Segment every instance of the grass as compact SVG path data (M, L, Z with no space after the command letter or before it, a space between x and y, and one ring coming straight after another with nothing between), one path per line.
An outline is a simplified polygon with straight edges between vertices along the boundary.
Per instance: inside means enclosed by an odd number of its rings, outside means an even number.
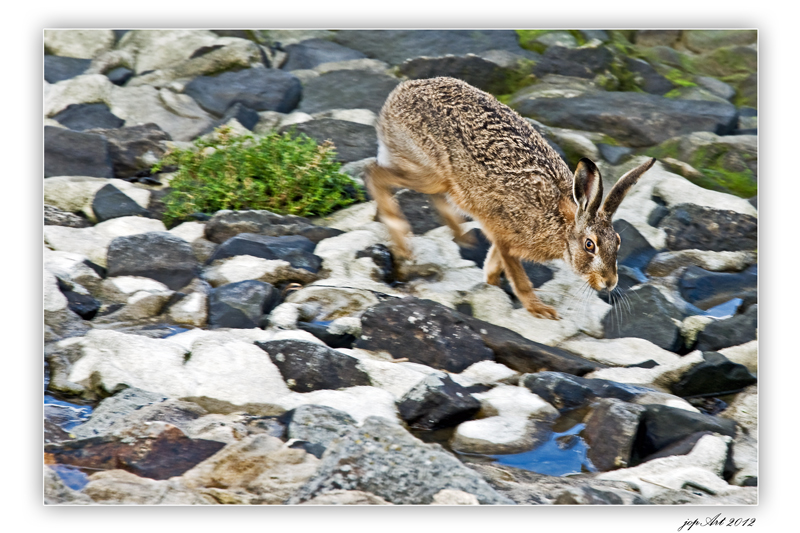
M171 192L164 197L166 208L163 220L167 226L189 218L194 213L211 214L219 210L268 210L276 213L303 216L320 216L364 198L350 177L339 172L340 164L334 160L335 149L329 140L319 146L314 140L302 135L271 133L258 138L249 135L241 136L233 135L228 127L217 129L212 139L197 139L192 149L178 149L170 151L151 169L155 173L167 166L176 166L177 170L170 184Z

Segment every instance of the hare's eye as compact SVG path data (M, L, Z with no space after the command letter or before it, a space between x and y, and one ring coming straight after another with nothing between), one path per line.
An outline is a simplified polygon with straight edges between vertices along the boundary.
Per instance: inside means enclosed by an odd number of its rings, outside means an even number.
M585 243L585 248L588 252L593 253L595 252L595 244L591 239L587 239Z

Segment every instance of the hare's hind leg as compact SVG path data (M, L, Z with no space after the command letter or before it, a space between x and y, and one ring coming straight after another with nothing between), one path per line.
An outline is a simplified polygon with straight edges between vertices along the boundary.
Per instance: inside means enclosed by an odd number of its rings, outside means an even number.
M395 252L398 256L407 258L411 256L407 235L410 231L410 225L403 215L397 202L393 195L392 186L396 185L399 178L395 173L373 161L365 169L365 181L368 191L377 204L378 217L387 227L396 248Z
M497 248L502 258L503 267L515 293L527 311L533 315L539 317L557 320L559 318L556 309L541 302L534 292L534 288L523 267L521 261L497 245L492 245Z
M457 212L447 199L444 194L438 193L429 195L433 204L447 225L453 232L455 242L465 246L471 246L475 244L474 240L468 238L461 228L460 225L464 220L460 213Z
M500 286L500 277L503 270L503 264L501 255L496 244L492 244L487 254L484 264L484 270L486 283L497 286Z

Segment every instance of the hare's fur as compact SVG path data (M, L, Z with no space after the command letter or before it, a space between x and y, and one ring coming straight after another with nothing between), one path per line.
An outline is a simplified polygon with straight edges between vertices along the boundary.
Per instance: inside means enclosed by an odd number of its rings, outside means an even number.
M540 262L561 257L596 289L613 289L617 282L616 260L619 238L611 226L611 216L629 188L654 160L620 178L601 209L602 183L597 167L586 158L580 162L574 178L566 164L525 119L490 95L456 79L442 77L403 82L388 97L381 111L377 125L379 144L377 161L367 168L367 188L377 203L380 219L387 225L395 245L395 253L401 257L410 257L406 236L410 228L392 194L392 187L406 187L431 195L434 204L459 241L464 239L460 228L461 218L448 200L480 222L487 237L492 243L484 266L487 283L499 285L501 271L505 271L515 293L527 310L538 317L557 318L556 310L538 300L519 260L523 259ZM587 249L587 238L592 240L594 254Z

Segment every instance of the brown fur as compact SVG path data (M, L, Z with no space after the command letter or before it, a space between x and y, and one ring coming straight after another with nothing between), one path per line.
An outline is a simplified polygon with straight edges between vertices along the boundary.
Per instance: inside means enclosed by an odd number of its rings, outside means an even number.
M459 217L447 203L445 194L461 209L480 221L487 237L492 243L484 267L488 283L497 285L504 270L517 296L528 311L537 316L557 318L556 310L538 300L522 266L520 259L540 262L562 257L596 289L616 286L616 255L618 240L610 222L613 213L630 187L654 160L622 178L618 186L631 174L637 174L617 190L617 185L608 196L614 198L613 210L601 209L602 181L596 166L587 159L580 161L574 178L566 164L525 119L490 95L456 79L441 77L403 82L388 97L379 116L377 130L380 143L377 162L367 168L367 188L377 202L380 219L387 225L399 256L410 257L406 236L409 226L392 195L391 187L405 187L433 195L435 205L458 240L462 237ZM594 255L585 251L585 240L590 234L596 246ZM594 260L596 255L603 259L599 267Z

